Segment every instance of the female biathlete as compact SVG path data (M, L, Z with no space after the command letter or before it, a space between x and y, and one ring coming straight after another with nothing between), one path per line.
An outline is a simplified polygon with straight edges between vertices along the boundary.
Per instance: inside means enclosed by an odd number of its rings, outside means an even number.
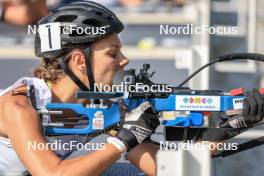
M40 109L44 108L46 104L51 102L68 103L81 103L74 97L77 90L92 90L94 83L100 83L104 85L111 85L114 73L121 70L128 64L128 59L124 56L120 50L122 46L117 34L123 30L124 26L115 15L111 11L99 4L87 1L81 1L79 2L74 2L52 10L49 15L40 20L38 24L39 29L36 35L35 42L35 52L37 56L42 58L42 62L34 71L34 78L24 77L15 82L12 86L1 92L0 103L0 175L21 175L27 171L32 175L41 176L58 176L98 175L102 174L104 170L120 158L121 154L128 151L128 159L148 175L155 175L155 165L154 158L157 147L151 144L142 142L154 132L159 123L157 116L153 113L151 105L147 102L142 104L126 116L123 124L116 137L109 137L103 150L98 150L90 154L71 159L63 159L68 152L51 150L50 148L43 150L36 148L34 150L28 148L28 143L35 144L44 144L52 141L52 138L43 135L40 117L36 109ZM64 28L71 28L72 26L91 29L94 27L103 27L99 32L86 32L82 33L75 31L64 30ZM35 108L31 99L23 94L29 86L34 86L35 90ZM81 138L77 141L85 142Z

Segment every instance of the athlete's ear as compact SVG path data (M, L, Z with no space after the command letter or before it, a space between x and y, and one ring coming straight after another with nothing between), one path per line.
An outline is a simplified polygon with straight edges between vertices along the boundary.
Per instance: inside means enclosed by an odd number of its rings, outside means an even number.
M69 64L69 65L72 69L76 69L81 72L84 72L85 74L86 67L85 60L85 56L81 50L77 49L73 51L71 57Z

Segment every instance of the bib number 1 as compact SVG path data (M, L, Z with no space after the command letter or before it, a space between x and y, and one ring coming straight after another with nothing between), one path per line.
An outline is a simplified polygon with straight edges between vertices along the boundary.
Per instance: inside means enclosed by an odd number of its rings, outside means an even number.
M41 42L41 52L45 52L57 50L61 49L61 32L60 23L46 23L48 24L39 25L39 29L38 30Z

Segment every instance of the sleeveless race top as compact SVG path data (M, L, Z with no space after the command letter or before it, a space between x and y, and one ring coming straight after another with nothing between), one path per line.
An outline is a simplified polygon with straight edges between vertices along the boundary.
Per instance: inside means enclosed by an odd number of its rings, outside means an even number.
M12 147L10 140L8 138L0 137L0 175L22 175L26 173L27 173L25 166L23 164L18 157L16 153ZM11 86L4 90L0 91L0 96L23 85L27 85L28 86L33 85L35 89L36 105L37 109L45 109L46 104L51 102L51 92L45 81L40 79L36 78L23 77L17 81ZM68 135L66 136L58 136L54 137L44 136L46 142L51 143L58 141L62 144L64 143L68 143L73 140L79 143L83 143L83 144L88 142L89 138L88 138L84 136L72 135ZM72 146L71 150L63 151L65 150L54 150L55 153L62 159L66 158L69 155L74 151L77 149L73 147Z

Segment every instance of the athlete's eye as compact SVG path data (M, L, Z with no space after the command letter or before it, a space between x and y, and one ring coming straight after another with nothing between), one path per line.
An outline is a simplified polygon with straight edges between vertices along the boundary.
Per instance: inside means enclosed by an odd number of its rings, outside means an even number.
M120 52L121 52L119 48L115 47L111 47L107 52L108 55L114 59L116 59L120 56L118 56Z
M112 53L112 57L114 58L117 58L117 53L116 51L113 55Z
M119 53L116 52L110 52L109 55L114 58L117 58L117 54Z

